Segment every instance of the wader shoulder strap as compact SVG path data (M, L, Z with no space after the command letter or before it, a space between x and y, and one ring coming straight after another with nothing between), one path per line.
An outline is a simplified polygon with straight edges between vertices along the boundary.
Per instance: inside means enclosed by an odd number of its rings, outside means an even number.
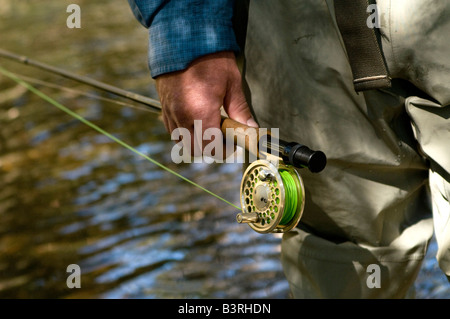
M334 0L336 20L346 48L353 75L354 83L354 87L357 92L367 90L391 87L391 82L382 52L381 51L376 34L377 28L370 28L367 24L367 20L371 14L368 12L369 0Z

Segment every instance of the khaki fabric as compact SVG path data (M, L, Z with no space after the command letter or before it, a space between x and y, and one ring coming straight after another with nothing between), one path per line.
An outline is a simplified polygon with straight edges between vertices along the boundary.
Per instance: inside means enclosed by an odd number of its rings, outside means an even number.
M450 275L449 185L450 159L450 40L450 2L437 0L379 0L378 5L383 49L393 80L393 88L356 94L352 82L352 74L334 16L332 0L288 0L284 1L256 0L250 3L245 52L246 62L244 71L249 93L248 99L261 127L279 127L281 139L302 143L325 152L329 160L326 169L318 175L300 170L306 186L306 204L300 227L284 236L282 244L282 263L294 296L300 298L403 298L415 280L433 232L433 222L439 246L438 258L443 271ZM381 288L368 288L369 264L379 265L381 272Z

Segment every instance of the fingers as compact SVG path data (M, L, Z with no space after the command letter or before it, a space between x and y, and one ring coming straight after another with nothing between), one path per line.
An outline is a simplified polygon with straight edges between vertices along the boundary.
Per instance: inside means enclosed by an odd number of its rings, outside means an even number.
M160 76L155 80L163 109L163 121L168 132L172 134L174 130L181 129L190 133L187 141L180 130L174 135L180 140L190 145L192 155L199 156L193 151L200 150L200 156L206 146L217 138L217 134L211 134L211 129L216 129L222 137L220 129L221 117L220 109L222 104L230 118L249 126L257 127L246 101L241 85L241 76L232 52L220 52L197 59L185 71L169 73Z
M236 121L248 126L257 128L259 126L254 119L244 96L242 90L239 92L235 92L229 99L224 102L224 108L230 118Z
M254 119L248 105L242 88L242 84L241 75L237 67L232 72L230 76L228 86L227 93L224 99L224 108L230 118L248 126L254 127L258 127L258 125Z

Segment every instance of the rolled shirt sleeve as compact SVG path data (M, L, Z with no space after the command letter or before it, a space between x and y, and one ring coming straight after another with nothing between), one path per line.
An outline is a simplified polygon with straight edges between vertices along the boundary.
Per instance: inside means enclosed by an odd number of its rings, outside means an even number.
M183 70L195 59L208 54L223 51L239 51L233 29L232 23L234 0L161 0L157 1L151 0L128 0L134 14L140 23L149 29L149 46L148 55L150 71L153 78L165 73Z

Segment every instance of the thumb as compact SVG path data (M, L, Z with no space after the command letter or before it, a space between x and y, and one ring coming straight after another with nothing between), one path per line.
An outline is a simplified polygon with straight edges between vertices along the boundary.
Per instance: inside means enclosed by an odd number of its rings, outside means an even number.
M230 118L245 125L252 127L258 128L258 124L253 117L249 107L244 94L240 86L231 90L229 90L228 94L224 100L224 108Z

